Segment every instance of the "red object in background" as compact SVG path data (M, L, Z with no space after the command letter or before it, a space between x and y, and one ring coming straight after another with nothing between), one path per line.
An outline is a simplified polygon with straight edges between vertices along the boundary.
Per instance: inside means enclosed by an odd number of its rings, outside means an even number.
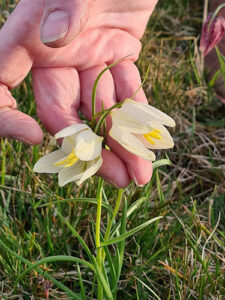
M212 14L209 14L207 20L203 25L202 32L199 49L203 54L205 56L220 42L223 37L225 33L225 18L221 16L219 16L215 17L211 22L212 16Z

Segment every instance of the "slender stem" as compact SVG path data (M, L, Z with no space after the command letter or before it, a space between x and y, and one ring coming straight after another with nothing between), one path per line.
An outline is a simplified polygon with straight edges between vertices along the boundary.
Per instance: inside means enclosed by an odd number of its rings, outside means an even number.
M96 226L96 243L97 259L97 263L99 267L100 270L102 270L102 252L100 240L100 233L101 217L102 199L103 180L102 178L99 178L97 196L97 207ZM98 279L98 300L104 299L103 298L103 288L101 283Z
M124 191L124 189L119 189L116 203L115 208L113 212L112 218L109 221L107 225L104 241L108 241L109 237L110 237L111 229L112 225L119 210L122 198L122 195Z
M124 191L124 189L119 189L116 203L111 219L109 219L106 230L104 240L106 243L109 240L111 231L112 225L115 219L120 207L122 198L122 195ZM105 259L105 252L104 251L102 256L103 258L103 262Z
M95 128L94 133L95 131L96 135L102 126L107 116L110 114L113 109L118 108L122 106L124 102L119 102L121 103L118 103L113 106L107 110L106 109L103 113L101 111L100 114L101 114L102 113L101 117L99 119ZM96 114L96 116L99 115L99 114L100 113ZM95 120L95 115L94 118Z
M2 155L2 162L1 169L2 167L1 172L1 184L4 185L5 185L5 181L6 165L6 153L5 144L3 138L1 138Z
M96 107L96 100L97 88L99 81L104 73L111 68L115 66L123 60L130 56L131 55L128 55L124 57L111 64L102 70L95 81L93 88L92 95L92 118L91 122L92 126L90 127L94 128L95 127L95 123Z
M150 71L150 64L149 64L144 78L141 84L136 91L130 98L133 99L137 94L143 86L145 82L146 81Z
M101 115L101 116L98 121L95 128L94 132L97 134L101 128L106 118L111 112L114 109L119 108L123 105L124 101L121 102L116 104L110 108L104 111L100 112L96 114L95 111L94 105L95 93L93 93L93 102L92 100L93 110L92 108L93 114L94 112L92 119L92 125L95 124L96 118ZM133 99L137 94L143 86L147 78L150 71L150 64L148 67L144 78L143 81L139 87L136 91L130 98ZM105 71L104 69L103 71Z
M202 24L204 24L206 22L208 11L208 0L205 0L204 3L204 9L203 16L203 20ZM200 52L200 64L201 72L201 76L203 76L204 68L204 56L202 52Z
M213 15L209 23L208 28L209 30L211 26L213 21L217 16L221 10L225 7L225 3L222 4L218 6L213 14Z
M204 24L207 18L208 10L208 0L206 0L204 1L204 5L203 20L203 24Z

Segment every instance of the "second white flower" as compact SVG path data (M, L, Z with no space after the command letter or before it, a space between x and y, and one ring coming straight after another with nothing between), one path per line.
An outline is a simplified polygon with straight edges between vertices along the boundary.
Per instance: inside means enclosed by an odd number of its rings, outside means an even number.
M131 99L126 99L122 107L111 112L112 122L112 127L109 133L111 137L124 147L128 151L147 160L154 161L155 159L155 154L150 149L165 149L172 148L174 145L173 139L165 126L175 127L175 123L173 119L159 110L147 104L137 102Z
M65 128L56 134L53 139L63 138L61 149L55 151L40 158L34 167L34 172L45 173L58 173L59 186L63 186L68 183L74 181L79 185L85 180L89 178L95 174L101 166L103 161L101 156L102 144L103 138L96 135L87 125L83 124L76 124Z

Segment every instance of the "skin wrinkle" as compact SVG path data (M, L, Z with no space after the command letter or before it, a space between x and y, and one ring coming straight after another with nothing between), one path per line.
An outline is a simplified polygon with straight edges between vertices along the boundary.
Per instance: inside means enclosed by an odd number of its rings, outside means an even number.
M9 107L13 109L16 109L17 105L16 101L15 100L11 95L11 94L6 86L0 83L0 108Z
M52 42L46 43L47 46L52 46L50 47L56 48L64 46L64 44L65 40L67 44L73 40L76 36L81 34L85 28L86 24L88 20L89 12L94 3L94 1L73 1L64 2L62 7L62 3L58 1L47 1L47 6L44 13L44 17L42 18L41 25L41 29L44 23L44 22L50 14L57 10L60 10L68 13L69 22L67 34L61 38L57 40ZM73 3L77 6L75 10L71 10L71 3Z
M41 78L52 68L52 82L48 85L48 89L44 91L45 81L39 84L33 80L38 115L48 131L52 134L73 123L80 122L77 112L83 106L91 107L91 94L85 98L81 98L79 104L75 99L71 99L71 91L68 83L69 69L74 68L80 73L103 64L108 64L128 55L132 54L128 61L132 64L138 59L141 48L141 44L136 34L135 28L138 20L139 36L143 35L147 21L157 1L153 0L146 2L146 0L115 0L106 0L90 1L91 8L86 9L88 22L105 9L111 11L118 10L117 20L123 23L118 24L116 20L110 21L111 16L106 13L102 26L89 29L85 26L70 45L60 48L50 48L42 44L40 38L40 24L45 3L58 3L58 1L31 0L20 0L19 4L0 32L0 40L4 40L4 44L0 43L0 81L4 84L10 83L11 87L22 81L32 66L33 74L37 73L37 66L44 72L36 76ZM132 162L126 157L130 157L126 150L121 154L120 148L115 144L112 152L106 153L101 175L122 187L127 186L132 176L132 170L139 184L144 184L150 180L152 165L132 156ZM36 143L41 141L40 127L30 118L25 120L22 113L15 111L22 127L26 126L29 130L32 125L32 142ZM130 80L130 70L127 66L123 71L127 86L126 91L133 94L141 83L139 78ZM119 65L117 71L112 78L112 82L107 80L108 87L115 90L114 83L116 82L116 90L121 92L118 96L114 90L114 98L123 97L122 84L116 79L120 71ZM110 95L104 92L104 85L99 92L103 94L105 107L109 106ZM76 1L63 1L62 6L72 12L71 6L76 4ZM57 84L57 70L61 70L62 84ZM81 20L75 17L72 21L75 27L80 25ZM90 82L88 71L83 81L83 88L86 88L85 82ZM104 168L104 164L107 165L112 162L112 156L114 160L113 168ZM134 11L123 13L127 7L131 7ZM66 35L68 39L74 34L69 31ZM13 120L5 117L6 121L15 124ZM142 8L146 8L146 12L138 14ZM62 46L66 41L63 37L60 41ZM143 101L142 95L140 100L137 96L137 101ZM16 131L16 126L12 126L12 130ZM146 172L142 172L144 164ZM85 23L85 10L83 10ZM46 13L49 8L46 6ZM23 137L27 139L28 135ZM49 101L45 101L48 97Z
M111 63L127 55L133 54L129 59L133 61L137 60L139 53L141 49L141 45L139 41L127 33L120 30L113 30L102 28L97 31L92 29L90 32L85 32L75 41L75 45L71 44L64 48L56 49L47 48L44 44L42 49L35 48L33 54L35 58L33 66L36 67L67 67L74 66L79 72L104 63ZM92 45L95 50L91 50L89 45ZM45 58L48 62L43 65L43 63ZM119 48L118 45L118 40L121 40ZM104 51L101 49L108 49L108 51ZM40 54L38 50L42 50ZM68 54L65 56L65 51Z

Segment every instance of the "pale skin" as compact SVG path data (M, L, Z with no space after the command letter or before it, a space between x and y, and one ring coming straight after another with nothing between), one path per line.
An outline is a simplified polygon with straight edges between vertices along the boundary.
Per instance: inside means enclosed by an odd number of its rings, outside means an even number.
M141 83L140 75L134 63L138 58L141 48L140 39L143 34L149 18L158 0L48 0L21 0L14 11L0 31L0 136L11 138L30 144L37 144L42 142L43 134L38 124L35 120L16 109L16 103L9 91L22 82L32 68L33 86L37 109L37 114L47 131L53 135L66 126L79 122L78 111L84 113L89 120L91 117L91 96L93 84L97 76L104 67L125 56L129 56L115 67L105 73L100 82L97 92L97 110L101 109L103 101L105 109L133 95ZM102 154L104 162L98 174L115 186L122 188L127 186L131 179L140 185L144 185L150 180L152 172L152 163L143 159L139 158L124 149L107 135L107 143L111 150L103 150ZM142 89L135 97L135 101L148 102L144 93ZM57 19L56 25L49 22ZM57 11L55 16L48 14ZM50 27L46 30L47 21Z

